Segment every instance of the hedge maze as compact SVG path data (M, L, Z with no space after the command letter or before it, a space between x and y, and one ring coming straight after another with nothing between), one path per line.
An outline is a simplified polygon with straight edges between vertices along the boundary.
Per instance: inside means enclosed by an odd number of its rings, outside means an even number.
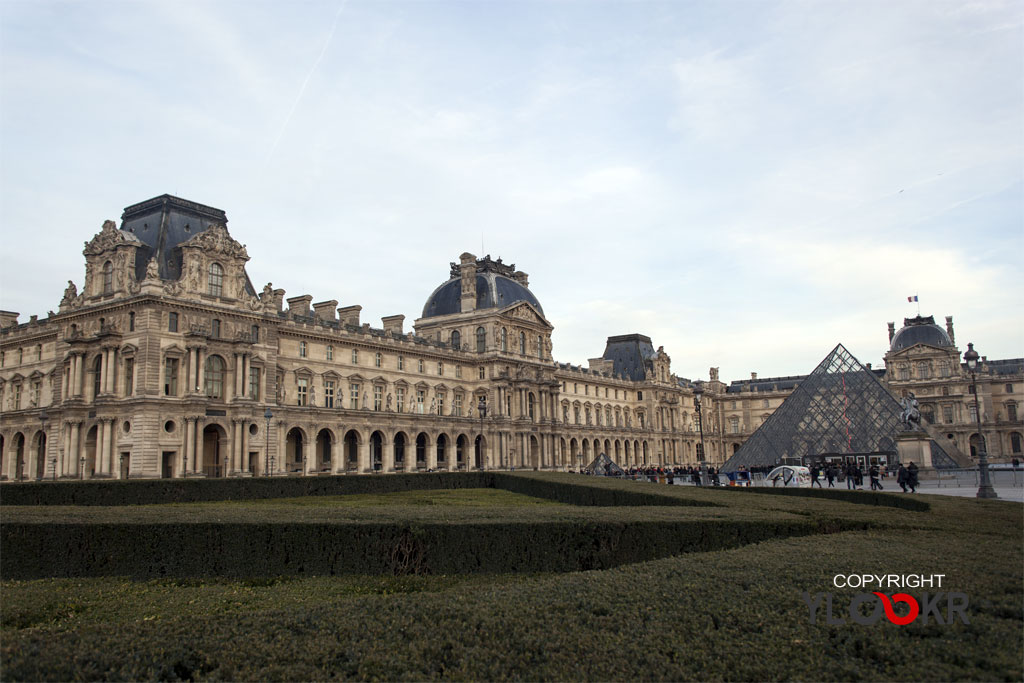
M1021 680L1024 654L1024 525L1019 504L848 491L706 490L557 474L476 472L370 477L19 484L0 486L0 616L0 664L3 680L139 679L182 680L462 679L879 680ZM949 588L970 595L970 625L811 625L801 592L833 592L838 605L858 591L833 587L834 574L868 573L945 573ZM447 505L446 498L466 495L472 504ZM374 498L374 506L340 502Z

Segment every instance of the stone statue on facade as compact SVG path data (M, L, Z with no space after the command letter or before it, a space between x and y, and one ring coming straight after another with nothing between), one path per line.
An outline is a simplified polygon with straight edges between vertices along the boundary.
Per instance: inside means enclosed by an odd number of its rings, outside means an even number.
M147 264L145 279L147 280L159 280L159 267L157 257L152 257Z
M72 280L68 280L68 285L65 290L61 304L66 304L70 303L77 298L78 294L76 286Z
M386 409L388 412L392 411L392 394L388 392L386 399Z
M900 399L900 404L903 409L901 413L900 418L904 428L908 431L920 430L921 426L921 417L919 407L919 403L913 392L909 392L906 397Z

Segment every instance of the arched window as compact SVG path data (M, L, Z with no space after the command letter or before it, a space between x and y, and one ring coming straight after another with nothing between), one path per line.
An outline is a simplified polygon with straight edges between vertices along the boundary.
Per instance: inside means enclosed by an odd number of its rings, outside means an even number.
M113 267L112 262L108 261L103 266L103 286L102 293L105 295L113 293Z
M930 373L929 366L927 362L922 361L918 363L917 368L917 379L925 379L930 378Z
M939 367L941 377L950 377L950 365L948 361L941 361Z
M224 376L225 365L222 358L216 355L212 355L207 358L205 365L205 393L207 397L214 398L223 398Z
M506 328L502 328L500 334L500 345L501 351L506 352L508 351L508 345L507 332Z
M453 348L457 350L461 348L461 334L457 331L453 331L451 334L451 344Z
M525 356L526 353L526 336L524 332L520 332L519 337L520 353Z
M531 391L527 396L527 403L528 415L531 420L535 418L535 400L534 396Z
M210 264L208 280L208 294L212 296L222 296L223 273L223 269L221 265L215 262Z
M486 333L484 327L478 327L476 331L476 340L477 352L484 352L486 345Z
M904 365L898 368L899 378L901 380L910 380L910 370L908 366Z

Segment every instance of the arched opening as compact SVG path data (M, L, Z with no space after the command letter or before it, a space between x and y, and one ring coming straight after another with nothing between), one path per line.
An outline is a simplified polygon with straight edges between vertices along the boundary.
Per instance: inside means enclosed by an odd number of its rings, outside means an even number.
M486 345L486 333L484 327L478 327L476 331L476 348L477 352L484 352Z
M466 451L468 447L468 439L464 434L460 434L456 440L456 466L461 469L466 467Z
M85 438L85 458L84 467L80 473L83 478L90 478L95 475L98 441L98 427L94 425L88 431ZM81 465L81 463L76 464Z
M530 435L529 445L530 451L529 464L535 469L540 469L540 448L539 441L536 436Z
M380 431L375 431L371 434L370 441L371 469L375 472L381 471L383 467L382 456L383 458L383 436Z
M393 448L394 466L396 471L404 471L406 468L406 460L405 456L407 437L403 432L397 432L394 437Z
M287 432L285 450L285 471L292 474L304 472L303 454L304 448L304 435L301 429L294 427Z
M648 444L645 440L642 445L642 457L645 462L648 460Z
M451 334L451 346L457 350L461 348L461 334L457 331L453 331Z
M740 443L733 443L732 446L732 453L734 454L738 451L740 447Z
M14 480L20 480L24 478L25 474L25 439L22 433L18 432L13 438L14 458L15 466L13 476Z
M207 477L225 477L229 467L227 441L227 433L219 424L210 424L203 429L203 471Z
M474 446L474 464L476 469L485 469L484 456L486 445L483 435L477 435Z
M591 456L590 443L585 438L582 442L582 465L585 467L591 463L593 459Z
M36 433L34 440L34 444L36 455L35 478L40 481L45 477L46 459L47 436L45 432L41 430Z
M316 462L318 471L323 472L331 472L333 468L333 460L332 456L334 436L330 430L326 429L321 429L317 436L316 451Z
M985 450L986 454L988 454L986 441L977 434L976 433L971 435L969 439L970 451L970 456L977 459L979 451L979 446Z
M446 466L446 454L448 439L445 434L441 434L437 437L436 446L436 457L439 468L444 464Z
M570 455L570 464L573 468L580 466L579 459L578 460L579 452L579 445L576 438L572 438L569 443Z
M569 464L567 461L567 444L564 438L560 438L559 443L558 464L563 467L567 466Z
M218 263L215 262L210 264L208 278L208 294L212 296L222 297L223 275L223 267Z
M417 469L426 469L426 457L429 439L425 433L418 433L416 441L416 463L415 465Z
M345 435L344 440L344 461L346 470L350 471L354 471L358 469L358 458L359 436L357 431L353 430L349 430Z

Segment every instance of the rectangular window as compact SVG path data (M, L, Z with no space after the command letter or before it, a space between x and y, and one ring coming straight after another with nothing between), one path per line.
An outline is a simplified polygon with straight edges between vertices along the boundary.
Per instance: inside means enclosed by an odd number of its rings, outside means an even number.
M606 387L605 386L604 392L605 398L608 398L609 396L609 389Z
M404 408L405 390L403 387L397 387L396 390L396 396L397 412L401 413L404 412Z
M379 368L382 367L382 354L378 352L378 353L375 354L375 367Z
M589 395L589 385L585 385L585 395Z
M642 391L638 391L637 394L637 399L638 401L643 400L643 395Z
M353 348L352 353L352 361L351 359L352 364L358 364L358 350Z
M334 349L333 345L328 345L326 348L326 360L333 360L334 356Z
M424 414L425 391L421 390L416 391L416 414Z
M20 384L16 384L13 386L12 403L12 410L20 410L21 394L22 388Z
M307 342L303 341L299 341L298 353L299 357L303 358L307 357Z
M170 312L168 320L168 332L178 332L178 313L174 312Z
M1014 389L1013 384L1006 384L1005 387L1005 392L1008 393L1013 393Z
M133 392L134 368L134 358L125 358L124 363L125 372L124 379L124 396L131 396Z
M478 375L480 380L481 379L482 380L486 378L486 370L484 367L480 367L479 370Z
M259 337L260 329L258 325L251 325L251 340L254 344L259 342Z
M359 400L360 386L357 382L349 385L350 391L350 409L358 409L359 405Z
M444 407L446 395L444 392L437 392L437 415L444 415Z
M975 387L972 383L972 385L968 385L968 393L970 394L974 394L975 392Z
M129 312L129 331L131 332L135 331L135 312Z
M220 338L221 334L221 322L217 319L213 319L211 327L211 336L214 338Z
M1007 404L1007 417L1009 421L1014 422L1018 420L1017 408L1016 404Z
M30 406L33 407L37 406L40 400L41 384L39 381L34 381L30 388Z
M397 359L397 366L398 370L404 370L404 357L400 355L399 355Z
M453 398L453 414L457 416L462 416L463 394L456 393Z
M178 396L178 376L179 360L176 358L167 358L165 361L165 377L164 394L170 396Z
M260 393L259 389L260 385L260 372L259 368L250 367L249 372L249 389L248 396L255 400L260 400Z
M383 386L374 386L373 390L374 398L374 410L379 412L382 408L383 402Z
M334 408L335 388L335 382L332 380L324 380L324 406L328 408Z
M297 378L297 406L306 406L308 398L308 379L304 378Z
M444 374L444 369L443 362L438 361L437 366L437 373L439 376Z
M461 378L462 376L462 366L456 366L455 369L455 374L456 378Z
M423 373L424 371L424 362L421 358L418 361L418 372Z

